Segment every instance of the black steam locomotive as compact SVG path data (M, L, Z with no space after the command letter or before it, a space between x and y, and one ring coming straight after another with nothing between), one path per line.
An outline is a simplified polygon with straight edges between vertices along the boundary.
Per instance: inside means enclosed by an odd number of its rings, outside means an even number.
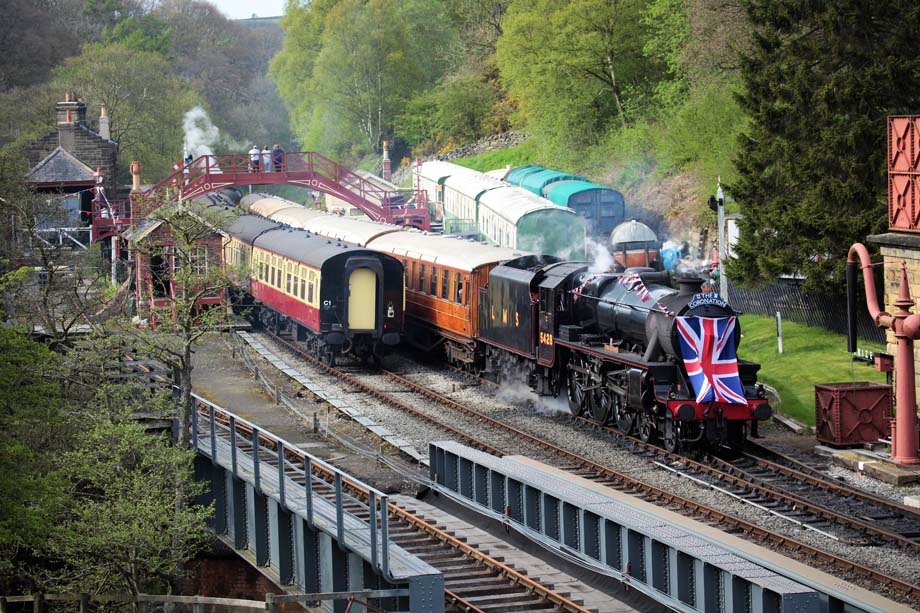
M540 395L556 395L565 390L571 411L603 424L614 423L622 432L636 433L645 441L661 436L669 451L699 443L740 446L752 420L767 419L772 412L755 377L760 365L736 359L740 329L733 309L716 294L701 291L702 279L678 279L674 288L668 274L645 268L631 268L621 273L591 274L584 262L563 262L551 257L526 256L495 267L480 294L479 338L485 345L485 370L504 377L523 374L526 383Z

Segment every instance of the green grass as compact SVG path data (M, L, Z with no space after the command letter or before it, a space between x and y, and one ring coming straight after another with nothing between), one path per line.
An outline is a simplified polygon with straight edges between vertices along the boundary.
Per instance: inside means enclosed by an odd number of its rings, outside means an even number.
M783 413L811 426L815 425L814 394L814 384L860 381L885 382L885 375L862 362L853 362L846 348L846 336L786 321L783 322L783 355L777 352L776 326L775 319L763 316L744 315L739 318L743 335L738 351L740 358L762 364L758 379L776 389L782 400L776 408ZM870 351L885 351L884 345L859 341L859 348Z
M538 149L530 140L516 146L501 150L464 158L459 158L451 162L482 172L502 168L509 165L514 166L521 166L534 163L537 157Z

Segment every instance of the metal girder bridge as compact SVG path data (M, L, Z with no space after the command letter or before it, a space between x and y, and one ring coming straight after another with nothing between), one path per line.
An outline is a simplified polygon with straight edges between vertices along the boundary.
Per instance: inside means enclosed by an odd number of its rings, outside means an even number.
M444 613L444 580L438 571L390 541L387 496L249 422L197 396L197 406L193 414L193 443L198 453L195 464L197 478L211 484L202 502L215 504L211 528L231 547L290 593L355 592L366 590L400 590L403 595L380 599L377 604L387 610ZM357 487L369 493L367 502L353 495ZM346 603L338 600L331 610L338 612L346 610Z
M315 152L284 152L279 163L272 162L268 167L252 164L248 154L204 155L179 168L171 175L145 192L142 203L134 213L135 218L144 217L165 202L175 199L189 199L228 187L241 187L251 185L289 184L332 195L357 207L374 221L411 226L426 230L430 228L429 212L424 197L414 190L387 190L369 181L347 168Z
M497 457L450 441L429 443L430 478L436 489L485 515L515 527L518 531L565 556L573 556L599 573L611 576L674 610L690 613L834 613L840 611L883 613L909 610L897 603L775 553L637 499L526 458L514 456Z

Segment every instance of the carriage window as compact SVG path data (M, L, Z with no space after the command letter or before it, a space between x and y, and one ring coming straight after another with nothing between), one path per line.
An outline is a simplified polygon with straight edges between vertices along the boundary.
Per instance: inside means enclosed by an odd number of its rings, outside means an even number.
M463 279L461 273L455 273L455 301L459 304L464 304L465 302Z
M449 271L443 269L441 277L441 297L445 299L449 299L450 293L449 294L450 275Z
M438 284L437 286L438 269L432 266L428 293L433 296L437 298L437 292Z
M412 261L409 269L407 269L408 277L408 284L410 289L415 287L416 271L416 262Z
M290 272L286 272L286 293L290 294L291 292L292 294L292 276Z
M311 304L313 303L314 289L314 282L311 275L311 278L308 285L308 291L307 302Z
M418 284L417 288L420 292L424 293L426 288L425 289L426 273L426 265L421 264L419 268Z

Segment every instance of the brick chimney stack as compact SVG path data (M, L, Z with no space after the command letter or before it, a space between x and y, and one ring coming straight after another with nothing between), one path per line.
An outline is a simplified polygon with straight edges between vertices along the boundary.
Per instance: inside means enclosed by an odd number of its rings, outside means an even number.
M75 93L68 91L65 95L65 100L57 103L56 108L57 125L85 125L86 121L86 106L84 102L78 99Z
M388 151L388 141L383 141L383 148L382 171L382 178L387 181L390 181L392 176L391 171L391 162L389 158Z
M110 129L109 120L106 109L103 104L100 109L99 128L98 132L101 138L108 140L111 140L111 136Z

